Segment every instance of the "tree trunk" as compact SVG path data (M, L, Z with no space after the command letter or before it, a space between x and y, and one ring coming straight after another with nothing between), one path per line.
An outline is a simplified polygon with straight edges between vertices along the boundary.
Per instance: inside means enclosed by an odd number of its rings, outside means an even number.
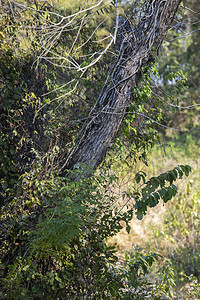
M133 31L128 31L124 36L118 58L116 63L109 75L108 81L103 90L94 109L91 113L91 118L84 126L77 140L73 149L60 169L60 173L67 169L72 169L76 163L85 163L89 165L93 168L97 168L104 158L108 150L112 145L121 125L131 101L131 93L134 87L139 83L141 76L141 68L155 61L155 57L158 55L159 49L168 30L172 23L181 0L151 0L146 6L145 13ZM121 36L117 38L121 41Z

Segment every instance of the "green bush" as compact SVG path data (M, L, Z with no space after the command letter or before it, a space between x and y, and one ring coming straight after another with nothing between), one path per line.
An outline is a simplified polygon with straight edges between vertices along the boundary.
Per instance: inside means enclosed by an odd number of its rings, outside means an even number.
M2 209L1 216L1 224L4 233L1 239L1 250L2 256L1 261L2 281L1 285L3 297L19 299L50 299L54 298L85 299L144 299L150 293L155 300L161 286L156 281L150 284L146 277L148 269L157 258L156 254L141 255L137 253L135 258L131 258L127 265L118 268L114 247L107 247L106 239L114 235L122 228L120 221L124 220L127 224L127 230L129 230L128 222L132 217L134 205L140 214L146 213L146 207L151 205L148 199L160 185L165 189L165 183L174 181L175 177L170 176L172 171L158 176L155 184L156 177L152 178L146 182L141 194L142 199L138 199L138 195L132 195L132 209L120 211L116 204L116 199L110 196L111 185L118 180L116 176L107 174L106 171L96 175L84 165L80 165L73 171L69 171L64 178L55 175L53 171L46 173L43 167L43 163L40 159L29 172L23 174L18 181L18 187L21 186L21 193ZM188 176L189 166L178 167L176 176L183 176L182 169ZM172 197L167 193L163 193L160 197L166 202ZM137 203L145 204L141 206Z

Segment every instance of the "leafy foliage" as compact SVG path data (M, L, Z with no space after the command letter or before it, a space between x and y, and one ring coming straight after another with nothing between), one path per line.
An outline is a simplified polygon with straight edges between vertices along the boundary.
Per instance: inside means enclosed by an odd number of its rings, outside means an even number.
M123 270L116 270L116 264L117 258L114 254L114 249L107 246L105 240L118 232L122 227L119 222L124 219L127 223L132 217L129 211L118 213L117 207L110 210L116 200L108 195L109 185L118 178L106 175L85 177L85 169L83 165L74 171L69 171L67 178L54 177L52 173L45 177L39 177L43 166L38 163L31 173L24 174L21 178L22 194L8 205L3 207L1 219L4 230L1 249L3 254L1 267L4 272L3 285L3 295L7 297L24 298L36 296L41 298L50 299L54 294L54 297L86 297L92 299L103 297L121 299L123 290L129 298L140 283L140 277L145 275L155 259L157 259L156 255L137 256L136 261L131 260L125 277ZM146 184L146 191L153 192L149 185L155 179L150 179ZM171 180L164 173L159 179ZM126 286L126 280L130 281L129 286L131 290ZM164 193L163 200L169 200ZM188 169L182 166L181 170ZM141 278L145 289L146 285ZM140 214L145 210L140 209ZM79 178L73 181L72 178Z
M94 104L105 81L111 58L110 52L82 75L81 80L76 78L76 70L72 68L68 58L77 63L82 71L91 63L91 59L105 47L105 41L98 43L102 32L108 29L99 27L99 31L93 31L97 20L101 22L102 14L109 13L106 7L100 8L94 19L86 14L87 22L81 27L82 17L77 19L76 27L71 26L52 43L52 39L42 40L39 33L49 36L46 25L61 22L59 13L63 14L64 21L74 9L68 7L66 11L56 10L48 3L40 3L36 1L32 4L27 1L31 6L33 14L10 5L16 13L14 18L6 5L3 31L0 35L0 58L1 62L0 77L1 120L0 149L1 221L0 249L1 255L0 267L1 277L0 285L1 289L0 295L2 299L119 299L161 299L173 292L173 270L169 266L165 268L162 281L148 277L148 270L159 257L155 252L143 253L138 250L129 254L128 262L119 266L114 248L107 245L106 240L120 231L122 221L126 222L126 230L130 231L129 223L135 212L138 219L142 219L148 208L156 206L161 199L165 203L178 193L174 181L190 174L189 165L180 165L169 171L146 181L147 175L143 172L137 173L135 177L136 187L125 193L129 201L122 209L118 207L116 199L112 195L112 185L118 181L117 177L102 168L95 173L86 166L80 164L73 170L68 170L65 177L60 177L57 171L60 162L70 150L83 122ZM143 87L137 87L134 91L135 99L125 121L125 125L117 140L116 146L123 152L124 147L131 145L130 157L141 160L147 164L146 151L160 139L150 118L154 118L159 123L163 117L161 107L156 107L158 102L151 106L151 73L158 74L157 70L152 67L143 70ZM44 53L44 44L50 47L47 52L49 61L41 58ZM74 81L69 78L75 78L78 83L75 94L74 90ZM65 58L57 65L57 55ZM77 44L76 51L72 51L75 40ZM107 27L111 31L113 26L108 23ZM65 84L66 78L71 84ZM112 15L112 7L108 6ZM94 77L98 85L93 83ZM145 119L148 111L149 119ZM88 58L87 53L92 53Z
M158 175L160 176L150 178L146 183L146 174L143 172L138 173L135 175L135 179L138 185L142 179L145 186L140 191L138 190L132 193L136 201L134 207L136 211L137 218L141 220L146 213L148 207L153 207L158 204L160 199L165 203L170 200L177 194L177 187L172 183L178 179L181 179L184 174L188 177L190 170L191 172L191 167L187 165L181 165L176 167L172 170L166 171L168 172ZM170 184L167 187L166 184Z

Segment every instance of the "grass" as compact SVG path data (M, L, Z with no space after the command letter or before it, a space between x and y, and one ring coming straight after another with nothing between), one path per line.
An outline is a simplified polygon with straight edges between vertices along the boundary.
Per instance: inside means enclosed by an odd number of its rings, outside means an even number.
M115 236L109 239L108 243L115 246L120 257L123 257L126 252L132 250L137 245L150 251L154 250L163 256L162 263L156 266L153 272L159 272L165 261L171 260L174 271L176 284L179 288L188 281L188 276L195 275L198 279L199 275L200 264L200 218L199 214L200 208L200 143L199 134L185 134L171 136L161 147L154 147L149 155L148 162L149 166L142 169L147 173L148 171L148 177L155 176L168 170L173 168L179 164L187 164L191 166L192 170L189 176L177 181L179 193L176 197L164 205L160 203L154 208L149 209L147 214L141 222L134 217L131 222L131 230L129 234L126 231L125 227ZM130 183L133 178L137 167L133 167L131 176L129 172ZM123 174L122 169L119 174ZM121 178L121 187L123 182ZM186 274L186 276L181 275Z

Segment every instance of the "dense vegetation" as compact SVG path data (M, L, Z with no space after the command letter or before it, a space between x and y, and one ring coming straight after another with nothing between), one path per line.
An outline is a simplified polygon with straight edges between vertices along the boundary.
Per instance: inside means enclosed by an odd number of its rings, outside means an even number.
M199 254L199 212L198 172L179 194L175 184L178 179L185 184L185 177L189 176L194 159L199 155L198 127L199 67L198 47L199 41L199 1L189 1L190 9L180 8L161 50L161 60L157 59L158 49L152 47L148 61L139 66L139 74L134 87L127 83L130 93L130 106L125 108L117 136L106 149L107 155L99 164L82 163L77 147L90 144L88 131L98 131L102 113L110 114L105 102L101 113L97 111L99 96L110 88L107 82L112 82L112 70L120 57L124 58L128 51L127 31L124 38L116 35L116 11L130 22L131 30L141 28L140 24L149 5L156 10L152 3L146 4L141 1L115 4L109 1L87 2L81 7L81 1L64 3L33 1L2 1L0 43L0 202L1 212L0 230L0 299L179 299L175 284L183 284L176 279L181 276L193 283L182 289L184 299L199 297L199 285L198 280L200 263ZM158 207L159 203L166 204L167 210L162 231L156 229L149 234L149 242L141 248L137 245L125 253L122 259L108 240L124 229L131 236L132 219L142 220L152 207ZM171 147L181 154L175 164L168 167L156 166L156 173L152 171L149 152L154 153L153 146L159 143L161 149L164 142L173 143ZM174 245L172 252L161 247L168 235ZM126 45L124 53L118 44L113 45L113 36ZM174 146L181 138L185 146ZM150 243L156 237L158 248ZM194 32L185 39L181 36L187 35L190 31ZM164 268L157 270L157 261ZM187 135L187 130L192 130L193 135ZM178 135L171 134L174 128Z

